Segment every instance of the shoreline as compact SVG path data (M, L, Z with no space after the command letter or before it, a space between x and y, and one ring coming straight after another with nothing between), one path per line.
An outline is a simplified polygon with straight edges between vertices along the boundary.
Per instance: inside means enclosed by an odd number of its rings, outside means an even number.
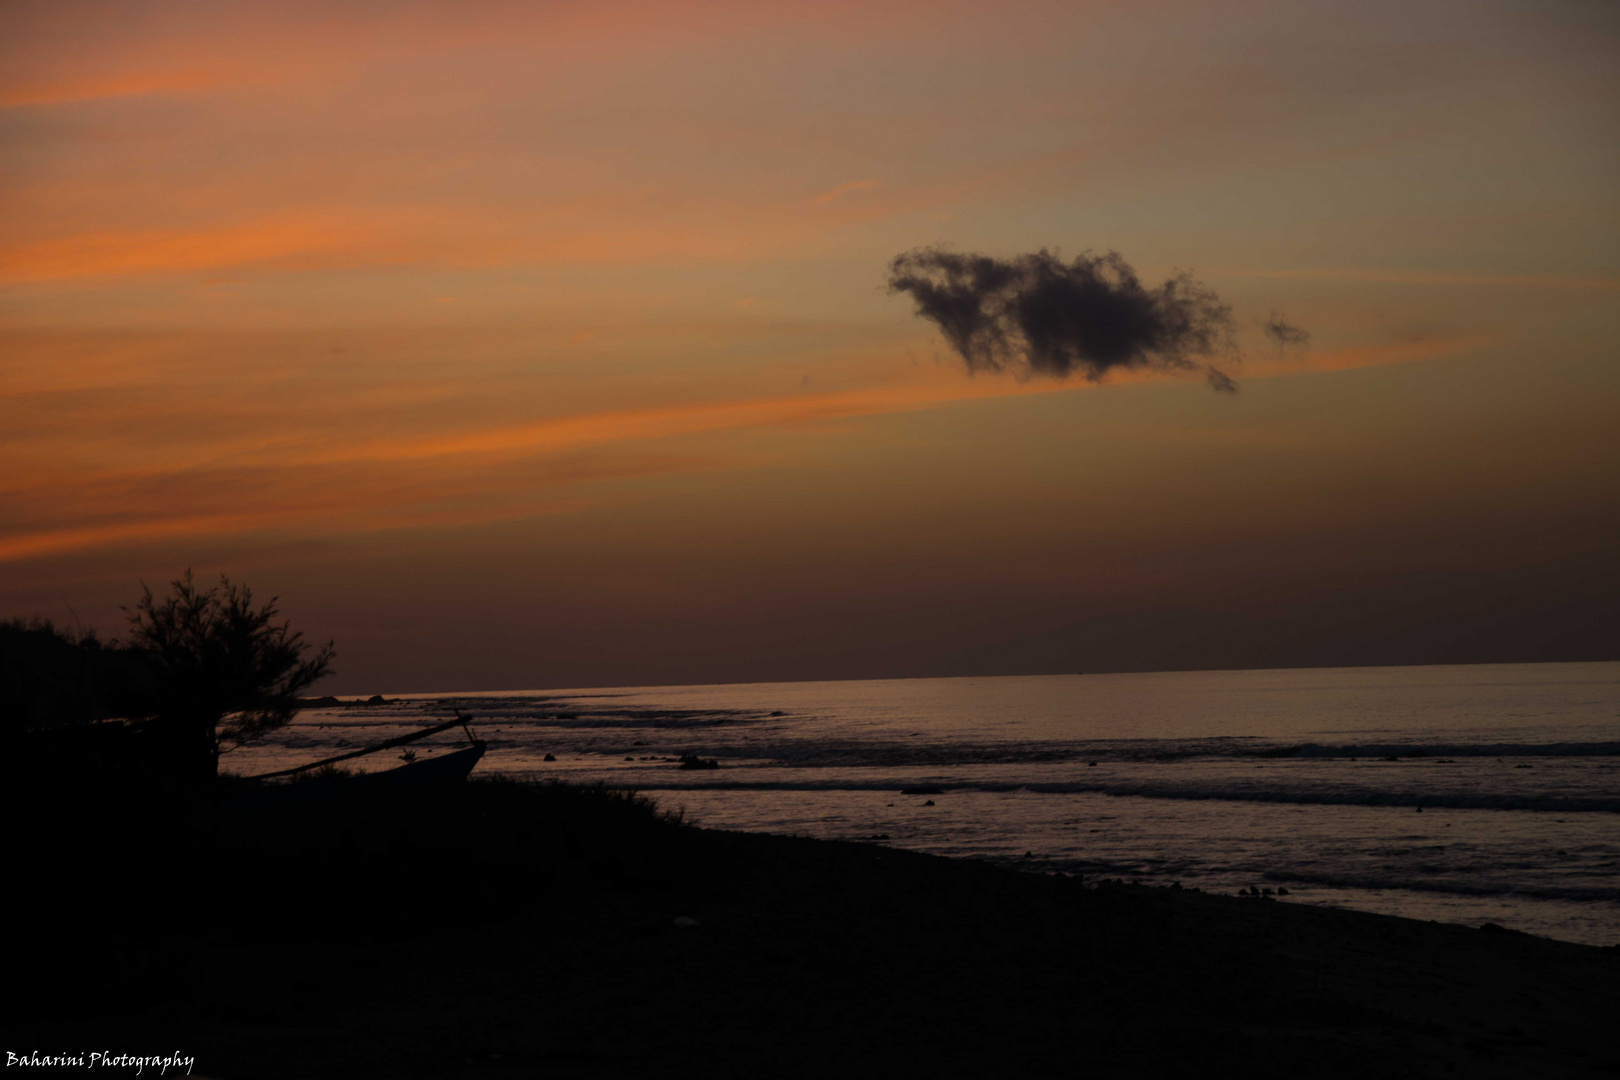
M899 680L633 691L603 700L459 696L445 700L476 717L491 750L480 770L624 786L694 810L706 825L833 838L889 838L912 850L1015 862L1028 851L1059 872L1180 884L1233 895L1245 886L1288 887L1296 899L1477 926L1491 921L1536 934L1604 946L1620 941L1612 830L1616 664L1473 668L1342 670L1324 686L1320 673L1185 673L1107 690L1108 680L1073 680L1072 692L1040 679ZM450 708L417 701L316 712L264 760L307 760L409 729ZM935 810L895 794L920 784L945 790ZM682 753L720 762L722 771L689 774L673 766ZM1532 727L1515 726L1515 710L1537 718Z
M698 829L669 822L642 799L600 790L480 780L454 789L207 812L183 801L103 816L118 800L54 799L56 834L23 854L80 868L77 880L41 875L31 896L35 982L28 1007L5 1023L7 1048L96 1042L132 1052L158 1038L197 1059L197 1073L212 1076L535 1076L953 1075L1243 1071L1251 1076L1598 1076L1620 1069L1620 1051L1606 1032L1620 1006L1620 950L1283 902L1041 875L870 844ZM84 859L118 869L120 906L85 902Z

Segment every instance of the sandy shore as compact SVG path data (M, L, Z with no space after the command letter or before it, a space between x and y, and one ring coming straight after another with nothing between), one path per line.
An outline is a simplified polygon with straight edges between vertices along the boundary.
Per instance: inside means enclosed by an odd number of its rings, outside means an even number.
M1620 953L1507 933L1193 892L1083 883L865 845L705 831L667 824L638 804L577 790L474 783L454 792L361 800L314 798L287 805L143 805L60 795L8 857L27 908L14 922L8 962L29 1000L5 1020L5 1050L183 1052L209 1077L983 1076L1156 1075L1568 1077L1619 1073Z

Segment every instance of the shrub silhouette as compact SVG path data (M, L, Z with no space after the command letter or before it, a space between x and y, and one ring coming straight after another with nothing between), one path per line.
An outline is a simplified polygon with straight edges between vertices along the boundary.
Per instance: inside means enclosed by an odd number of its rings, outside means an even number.
M219 755L227 745L238 746L287 723L298 711L298 695L330 672L335 651L331 642L315 650L279 616L275 598L255 608L251 589L222 575L218 587L199 589L189 568L160 599L143 582L143 595L129 614L131 629L129 647L140 655L155 677L152 724L162 732L177 772L206 781L217 777Z

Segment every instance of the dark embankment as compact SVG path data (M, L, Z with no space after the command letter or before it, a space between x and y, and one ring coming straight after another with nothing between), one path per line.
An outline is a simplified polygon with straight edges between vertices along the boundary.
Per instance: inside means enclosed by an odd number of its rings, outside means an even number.
M7 981L23 994L3 1022L7 1050L185 1052L207 1077L984 1076L1614 1076L1620 1069L1611 1023L1620 1012L1620 957L1616 950L1273 902L1075 882L861 845L699 831L665 822L641 802L598 792L486 782L430 793L226 802L10 787Z

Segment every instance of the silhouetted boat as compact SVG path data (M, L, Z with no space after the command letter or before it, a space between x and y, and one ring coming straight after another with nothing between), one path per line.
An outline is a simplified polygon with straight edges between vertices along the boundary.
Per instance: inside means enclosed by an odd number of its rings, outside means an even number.
M465 780L485 753L486 743L475 739L472 745L450 753L409 762L388 770L361 774L347 778L347 781L380 785L397 786L446 783Z
M287 778L385 750L399 747L460 726L467 735L470 746L434 757L410 760L398 767L377 772L333 777L324 782L353 786L374 786L393 787L448 783L464 780L479 762L486 751L486 743L473 736L468 723L473 717L457 714L455 719L438 725L381 742L377 745L294 767L245 778L251 782Z

